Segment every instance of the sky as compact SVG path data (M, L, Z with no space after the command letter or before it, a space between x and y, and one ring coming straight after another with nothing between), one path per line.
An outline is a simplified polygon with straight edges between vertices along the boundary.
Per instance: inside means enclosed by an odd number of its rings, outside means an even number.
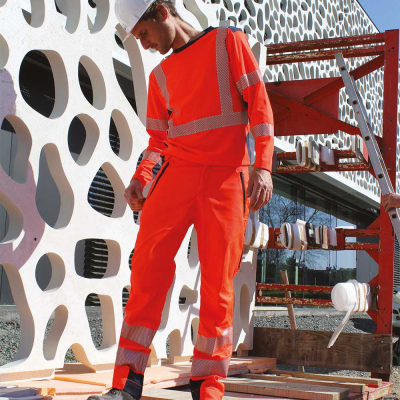
M396 29L400 29L400 0L358 0L358 1L364 9L370 18L379 30L379 31L384 32L385 30Z

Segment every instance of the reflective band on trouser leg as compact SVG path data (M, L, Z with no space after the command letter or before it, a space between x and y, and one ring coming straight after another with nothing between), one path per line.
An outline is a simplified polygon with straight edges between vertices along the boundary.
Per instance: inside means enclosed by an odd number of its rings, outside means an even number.
M225 359L216 361L193 358L192 367L192 377L199 377L210 376L215 375L221 377L226 377L229 369L230 358Z
M134 342L144 347L148 348L151 344L154 337L156 333L156 331L145 327L129 325L126 321L124 321L121 332L121 336L126 339Z
M139 399L141 397L143 388L144 373L151 350L137 344L132 343L133 347L137 347L137 351L123 347L124 343L122 336L118 347L112 387L126 391L134 397Z
M121 332L120 342L117 353L114 375L113 387L124 390L136 398L140 398L142 393L144 373L146 368L150 352L149 347L155 335L156 331L142 326L137 326L131 325L124 321Z
M233 328L229 327L223 332L221 336L210 338L204 336L200 334L197 335L196 343L195 348L199 351L207 354L212 355L216 353L220 350L227 345L232 345L233 337Z

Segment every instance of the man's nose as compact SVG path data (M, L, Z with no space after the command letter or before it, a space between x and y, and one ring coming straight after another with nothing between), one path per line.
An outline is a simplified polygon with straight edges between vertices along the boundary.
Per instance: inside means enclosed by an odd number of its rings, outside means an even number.
M149 40L145 39L141 39L141 43L142 47L146 50L149 49L151 44Z

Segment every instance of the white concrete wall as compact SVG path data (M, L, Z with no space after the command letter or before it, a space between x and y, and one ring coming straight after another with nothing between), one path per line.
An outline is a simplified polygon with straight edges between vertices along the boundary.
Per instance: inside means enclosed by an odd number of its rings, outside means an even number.
M5 239L1 244L0 262L4 266L12 287L14 299L21 317L22 341L14 362L0 368L0 381L31 376L50 376L56 368L62 367L66 351L71 346L78 360L95 370L114 362L118 336L122 322L122 289L129 286L129 270L127 261L138 231L138 225L132 222L132 215L123 198L123 190L130 180L140 154L146 148L147 138L143 124L145 118L148 75L162 57L141 49L132 37L125 46L129 53L120 48L114 40L117 25L118 35L122 34L114 15L112 0L96 0L97 9L92 9L85 0L55 0L62 13L57 12L53 0L0 0L0 122L6 117L17 132L18 147L12 176L0 167L0 201L10 216L10 225ZM177 8L183 18L199 29L209 26L235 24L247 33L267 81L338 76L335 66L330 63L265 68L265 43L299 40L376 32L376 29L355 0L264 0L257 2L241 0L212 3L208 0L176 0ZM170 333L171 355L189 356L193 349L189 326L193 326L196 333L199 298L187 307L179 307L178 301L182 288L189 290L195 300L199 282L199 266L195 251L191 252L191 259L187 260L187 248L192 232L188 233L176 258L177 268L175 280L166 304L162 324L153 344L153 363L166 356L165 343ZM49 60L55 83L55 106L49 119L39 114L24 101L19 85L19 69L26 54L32 50L42 51ZM252 345L252 316L256 262L255 254L250 250L235 281L235 349L250 349ZM74 266L76 243L88 237L106 240L109 250L109 264L105 277L98 280L85 279L77 274ZM101 166L107 174L116 193L114 211L110 219L98 213L87 203L87 193L93 177ZM376 205L379 192L372 178L362 172L355 174L328 174L332 182L356 192ZM105 325L101 349L96 349L92 342L84 305L88 293L96 293L100 297ZM124 96L116 80L113 59L131 67L138 111L137 115ZM87 130L87 140L79 158L75 162L69 151L67 143L68 127L75 116L80 117ZM381 77L379 73L373 78L366 78L361 83L363 96L370 97L373 124L378 130L381 112L377 106ZM39 260L45 255L51 261L52 279L45 290L41 290L35 277ZM90 76L94 93L94 104L90 105L83 95L78 80L79 61L84 65ZM117 126L121 140L121 152L118 158L109 146L108 129L111 115ZM37 194L42 181L58 189L49 209ZM319 135L318 140L339 148L348 148L348 137L342 133L335 136ZM282 138L275 141L278 148L293 151L294 138ZM350 113L342 93L340 99L341 117L350 122ZM46 324L54 311L56 318L49 337L43 345ZM40 157L45 153L51 178L40 167ZM45 216L53 207L58 210L57 215ZM192 236L192 250L197 240Z

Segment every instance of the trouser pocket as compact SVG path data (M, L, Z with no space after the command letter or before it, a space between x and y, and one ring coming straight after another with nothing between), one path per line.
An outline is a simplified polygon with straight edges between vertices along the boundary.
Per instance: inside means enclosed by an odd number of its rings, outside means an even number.
M243 171L240 171L240 178L242 191L243 209L243 215L245 215L246 207L246 200L245 185Z
M162 168L157 176L152 188L151 189L147 196L147 200L148 200L154 191L161 178L165 172L169 165L169 162L167 162L163 168L162 166Z

